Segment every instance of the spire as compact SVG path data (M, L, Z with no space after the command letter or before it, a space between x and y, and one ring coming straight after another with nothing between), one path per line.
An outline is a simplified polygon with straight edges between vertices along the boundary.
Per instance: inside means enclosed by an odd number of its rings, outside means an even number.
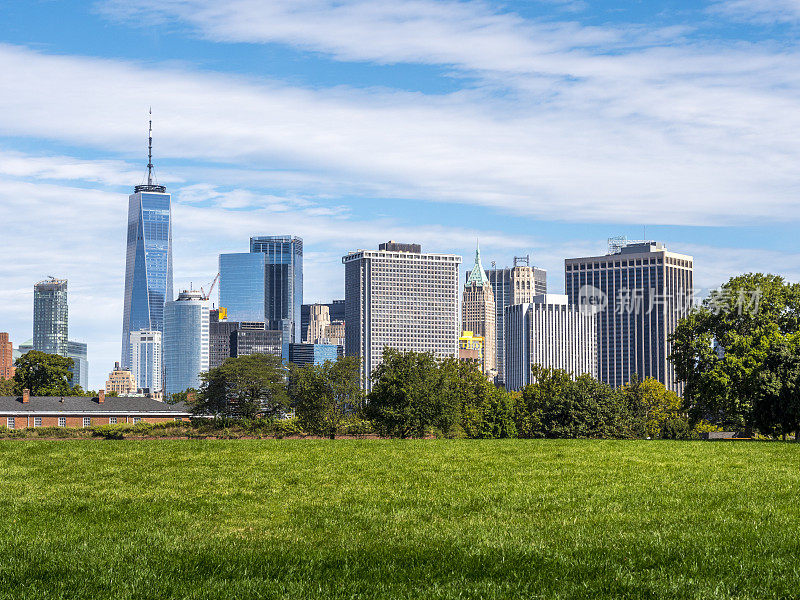
M152 185L152 172L153 168L152 159L152 107L150 107L149 112L150 119L149 120L148 145L148 162L147 166L148 170L148 176L147 185Z
M467 281L467 285L474 284L482 287L489 284L489 280L482 266L480 255L479 243L476 240L476 249L474 266Z
M135 192L149 192L166 193L166 187L158 184L156 181L154 184L154 166L152 162L152 107L150 107L149 112L148 149L147 180L145 184L135 186L134 188Z

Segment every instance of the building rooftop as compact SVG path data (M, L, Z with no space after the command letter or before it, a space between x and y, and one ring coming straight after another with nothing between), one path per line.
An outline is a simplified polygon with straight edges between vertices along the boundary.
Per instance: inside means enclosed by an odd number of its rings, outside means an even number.
M100 403L97 398L67 396L63 397L53 396L30 396L29 402L23 403L22 397L8 396L0 396L0 413L18 412L29 413L88 413L163 414L177 416L188 416L192 410L184 403L168 404L151 398L141 397L105 397L104 402Z

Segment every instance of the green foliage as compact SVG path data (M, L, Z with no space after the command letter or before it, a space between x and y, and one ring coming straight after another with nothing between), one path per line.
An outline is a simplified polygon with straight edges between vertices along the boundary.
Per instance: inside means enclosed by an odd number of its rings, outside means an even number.
M759 371L753 410L754 423L763 433L784 436L791 433L795 433L795 441L800 441L800 332L776 343L766 352L762 367Z
M124 432L132 430L124 425L114 425L108 424L106 425L100 425L92 428L92 435L106 439L115 440L120 440L124 438Z
M171 405L176 404L180 402L188 403L189 399L193 394L196 399L198 394L198 390L194 388L188 388L185 390L180 392L176 392L172 394L166 394L164 398L164 402Z
M251 355L227 359L222 365L200 375L203 382L192 408L194 415L208 415L218 418L240 418L251 419L260 415L275 416L286 410L288 400L285 381L286 375L279 356L263 354Z
M0 397L5 396L15 396L14 385L14 379L0 379Z
M27 353L18 358L15 363L14 388L14 393L21 396L23 389L29 389L32 396L69 396L72 392L71 380L73 375L68 371L73 365L73 359L53 354L49 354L34 350Z
M380 430L390 436L404 438L414 437L421 438L426 436L432 428L440 426L441 416L441 405L447 402L452 391L449 387L445 395L440 385L442 380L437 361L431 353L403 352L385 347L383 354L383 361L372 373L373 386L367 407L367 415L375 421ZM449 421L451 415L447 414L444 418Z
M306 432L328 436L333 440L348 419L353 419L363 404L363 392L360 385L360 360L355 357L344 357L334 361L327 361L320 365L290 366L289 396L301 426Z
M677 426L677 421L683 421L688 432L689 428L688 421L682 411L682 402L679 396L665 387L662 383L650 376L642 380L635 374L629 383L620 388L618 392L622 395L626 403L631 419L630 430L638 436L652 438L663 437L665 423L671 422L670 432ZM670 433L669 439L677 439Z
M800 328L800 284L787 284L780 276L751 273L731 279L706 299L703 304L680 323L671 337L673 362L679 379L686 383L684 395L690 418L694 422L704 419L725 427L748 428L758 425L769 431L778 425L768 415L757 415L755 402L762 396L762 386L773 381L778 372L786 372L792 366L780 367L775 362L767 363L768 356L788 358L775 348L791 346ZM773 400L764 400L760 408L768 408Z

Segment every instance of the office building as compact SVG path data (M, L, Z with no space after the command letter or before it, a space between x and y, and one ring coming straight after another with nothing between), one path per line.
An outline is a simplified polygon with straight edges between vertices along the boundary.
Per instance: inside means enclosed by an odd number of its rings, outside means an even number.
M625 243L614 240L607 255L567 259L565 263L565 289L571 304L598 312L598 378L614 387L628 382L633 374L658 379L669 389L681 394L684 386L677 381L673 365L667 360L671 350L668 338L674 331L680 319L688 315L692 305L693 283L693 257L668 251L662 243L649 241Z
M145 393L154 394L161 392L163 388L162 377L162 332L157 330L139 330L130 333L130 370L136 382L137 388Z
M181 291L176 301L166 302L164 312L164 329L162 337L162 359L164 366L164 392L169 395L184 391L189 388L199 389L201 383L200 374L209 370L209 328L210 312L209 301L200 291Z
M67 280L51 278L34 285L33 347L34 350L66 357L68 350L68 313Z
M301 326L301 312L303 289L303 243L301 238L292 236L258 236L250 238L250 253L221 254L219 260L220 284L220 306L226 308L230 321L263 321L268 330L282 330L285 344L301 341L302 337Z
M106 393L116 392L119 396L124 396L130 394L135 394L137 391L137 383L131 371L120 366L120 362L116 362L113 371L109 373L105 388Z
M485 362L484 358L485 340L482 336L475 336L473 331L463 331L459 339L459 352L458 356L459 360L475 365L479 370L483 371Z
M533 297L533 302L512 305L505 308L505 385L508 390L516 391L531 383L532 367L536 365L566 371L574 377L586 374L596 377L597 369L597 315L590 311L583 311L577 306L569 305L566 295L545 294Z
M0 332L0 379L13 379L15 371L14 362L14 351L12 342L9 339L9 334L6 332Z
M495 341L495 361L497 374L496 381L500 384L504 384L504 376L505 326L504 313L505 307L516 304L532 302L534 296L547 293L547 284L546 271L537 267L530 266L530 259L528 255L523 257L514 257L514 268L493 268L485 271L494 294L496 314L495 323L496 328Z
M171 220L171 196L166 191L166 187L154 181L152 158L152 120L148 142L147 183L135 186L133 195L129 195L124 303L121 354L121 365L126 368L130 367L130 333L134 331L164 331L164 304L173 299L173 278Z
M279 330L249 329L240 328L233 331L230 336L231 357L238 357L256 354L269 354L281 357L284 354L283 349L283 332Z
M370 376L375 367L381 363L384 346L404 351L428 352L438 357L457 357L460 326L458 308L460 256L450 254L422 253L419 244L380 244L378 251L359 250L342 257L345 268L345 355L360 357L362 362L362 381L367 389L371 388Z
M303 304L301 308L301 321L302 343L313 343L313 337L309 337L310 325L314 328L314 332L320 332L320 325L312 322L313 320L324 321L329 324L334 324L341 323L343 327L345 316L345 304L344 300L334 300L330 303ZM327 307L327 312L323 314L321 307ZM324 337L324 332L318 337Z
M73 376L71 382L72 386L79 385L85 392L88 387L88 348L86 343L69 340L68 343L67 357L73 359L73 366L70 370Z
M311 343L303 343L299 344L291 344L289 347L289 362L299 366L312 364L317 365L323 364L327 361L337 361L341 353L341 346L329 344Z
M228 358L237 356L238 340L234 340L237 331L241 330L252 331L265 331L265 322L228 321L223 310L217 309L210 312L209 336L209 369L217 367L224 363ZM260 342L269 346L269 353L275 353L275 334L273 330L268 337ZM247 349L257 342L256 338L251 338L243 342L242 349L245 354L253 352ZM281 345L280 339L276 344ZM277 352L280 353L280 347Z
M482 339L482 371L493 380L497 374L496 367L496 309L494 295L491 285L481 263L480 250L476 247L475 261L472 271L468 274L462 301L462 330L471 332Z

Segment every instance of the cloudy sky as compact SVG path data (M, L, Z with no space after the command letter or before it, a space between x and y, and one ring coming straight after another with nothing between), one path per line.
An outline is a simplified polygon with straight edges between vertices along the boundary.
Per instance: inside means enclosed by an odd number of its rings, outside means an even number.
M0 236L4 258L0 262L0 326L17 344L32 337L32 284L50 275L69 279L70 337L90 344L90 388L100 387L118 355L121 331L127 196L145 175L148 107L153 106L156 176L173 195L175 288L206 285L214 278L219 252L246 251L250 234L295 234L305 238L305 301L325 301L343 296L342 254L390 239L422 243L425 250L461 253L469 264L479 237L485 262L504 266L525 253L548 272L551 291L563 290L563 258L604 252L608 236L656 239L695 257L697 287L709 288L743 271L764 270L799 281L800 161L800 0L638 1L525 0L520 2L405 0L111 0L94 3L11 0L0 5Z

